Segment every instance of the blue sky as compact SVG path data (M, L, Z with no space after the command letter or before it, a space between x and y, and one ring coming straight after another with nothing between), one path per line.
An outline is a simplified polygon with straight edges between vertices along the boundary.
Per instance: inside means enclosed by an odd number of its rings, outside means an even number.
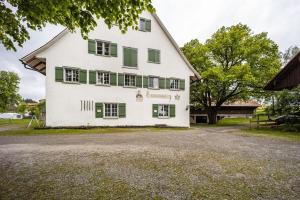
M299 0L207 0L152 0L159 16L178 44L181 46L192 39L198 38L202 42L209 38L216 30L222 26L229 26L240 22L249 26L254 33L264 32L268 32L270 38L278 44L281 51L283 51L292 45L296 45L300 46L300 28L299 24L300 18L300 7ZM18 52L7 51L0 43L0 70L5 70L17 72L21 78L20 87L20 94L25 98L31 98L37 100L45 97L45 77L38 73L30 70L26 70L18 60L28 53L42 45L61 31L64 27L57 27L49 24L43 31L30 31L31 39L25 43L24 48L18 48Z

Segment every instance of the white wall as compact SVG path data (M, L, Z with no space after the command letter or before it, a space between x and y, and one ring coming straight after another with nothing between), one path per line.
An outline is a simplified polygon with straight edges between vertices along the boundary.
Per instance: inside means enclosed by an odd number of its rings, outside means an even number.
M126 34L121 34L117 27L113 27L110 31L102 21L99 21L98 26L94 31L89 34L89 38L94 39L98 39L110 41L118 44L118 58L110 57L96 56L92 54L88 54L88 48L87 41L83 40L79 31L73 34L68 33L48 49L36 56L46 58L46 126L84 126L88 125L93 126L142 126L160 124L166 124L170 126L178 126L189 127L189 110L185 110L189 103L189 78L193 74L181 57L151 14L145 12L141 16L151 20L152 29L151 32L145 32L129 30ZM122 73L134 73L140 75L155 75L163 77L173 77L185 79L185 91L153 90L142 88L125 88L118 86L105 87L87 84L70 84L55 82L55 66L68 66L77 67L89 70L105 70ZM95 118L95 111L80 111L80 100L88 100L96 102L107 102L126 103L126 118L112 119L103 119ZM176 104L176 118L162 119L152 118L152 104ZM138 48L138 69L123 68L123 46ZM161 52L161 64L152 64L147 62L147 58L148 48L159 49ZM153 98L146 98L147 90L152 94L158 94L171 95L171 99ZM144 98L144 102L136 102L136 94L139 89ZM175 95L180 95L180 100L175 100Z

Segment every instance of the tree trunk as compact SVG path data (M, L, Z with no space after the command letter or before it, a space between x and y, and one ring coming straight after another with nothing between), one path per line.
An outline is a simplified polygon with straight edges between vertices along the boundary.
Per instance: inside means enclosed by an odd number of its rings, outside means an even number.
M217 109L215 108L208 108L207 112L209 123L207 124L216 124L217 122Z

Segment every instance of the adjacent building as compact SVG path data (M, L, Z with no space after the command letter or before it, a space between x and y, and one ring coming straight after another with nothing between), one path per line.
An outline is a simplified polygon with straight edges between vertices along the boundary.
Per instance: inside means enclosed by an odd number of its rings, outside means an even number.
M237 101L232 103L224 104L218 109L217 120L219 120L223 118L248 118L252 117L256 109L262 105L258 104L256 101ZM191 110L191 123L195 124L200 123L209 123L208 119L207 112L205 109L197 109L192 107Z
M300 52L298 52L279 72L264 88L265 90L278 91L285 89L291 89L297 87L299 84L300 86Z
M89 35L89 39L85 40L81 37L80 30L74 33L64 30L50 41L41 47L20 59L24 66L40 73L46 76L46 126L51 127L105 126L153 126L160 125L182 127L190 127L189 113L189 91L190 80L195 80L200 77L184 56L173 39L156 14L145 12L140 15L139 30L128 30L127 34L122 34L116 25L109 30L103 21L99 19L98 26Z

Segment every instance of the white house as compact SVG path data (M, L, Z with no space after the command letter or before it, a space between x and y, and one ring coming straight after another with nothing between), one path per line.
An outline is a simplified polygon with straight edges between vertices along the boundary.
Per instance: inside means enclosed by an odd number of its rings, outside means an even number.
M122 34L116 25L109 30L103 20L99 20L97 28L89 34L89 40L84 40L79 31L71 33L67 30L63 31L43 46L20 59L24 66L46 75L46 126L51 127L103 126L150 126L161 125L181 127L189 127L189 90L190 80L199 78L199 74L195 71L181 52L177 45L156 14L145 12L140 16L140 30L128 30L127 34Z

